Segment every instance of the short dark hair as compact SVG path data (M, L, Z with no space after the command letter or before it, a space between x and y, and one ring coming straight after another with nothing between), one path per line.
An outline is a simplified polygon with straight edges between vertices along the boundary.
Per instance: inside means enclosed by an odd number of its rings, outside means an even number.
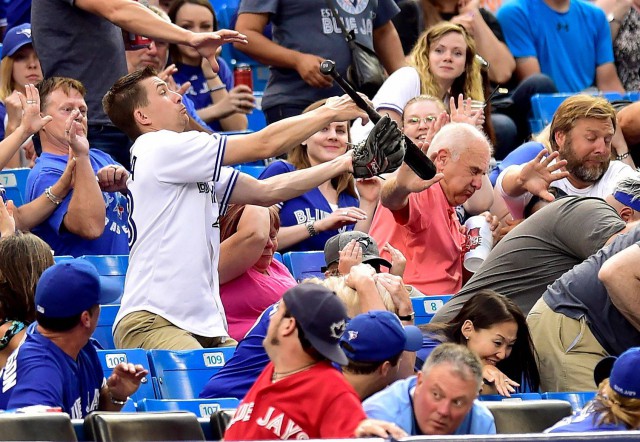
M55 332L65 332L70 330L77 326L80 322L81 316L83 312L69 317L55 318L47 317L36 311L36 320L40 326L47 330ZM91 316L98 313L99 305L95 304L88 311Z
M387 360L379 361L356 361L348 358L348 365L343 367L343 370L355 374L366 375L375 372L382 364L388 360L391 365L396 367L403 352L401 351ZM349 343L341 341L339 344L353 354L354 350Z
M157 76L157 71L153 68L148 66L143 69L135 71L120 78L116 82L105 95L102 100L103 109L115 126L117 127L134 140L142 134L135 120L133 114L136 109L148 105L149 103L148 97L145 89L140 86L140 82L151 77Z

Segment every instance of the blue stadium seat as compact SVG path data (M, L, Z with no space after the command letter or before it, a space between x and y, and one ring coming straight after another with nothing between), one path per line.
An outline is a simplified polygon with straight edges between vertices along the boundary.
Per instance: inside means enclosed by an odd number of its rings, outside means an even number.
M118 311L121 305L102 305L96 330L94 332L92 337L97 340L103 349L115 349L112 332L112 328Z
M284 264L286 265L295 279L299 282L306 278L315 277L322 279L324 279L324 274L320 269L326 265L323 251L308 251L306 252L288 252L283 255Z
M105 377L108 378L112 373L114 367L123 362L142 366L150 372L141 381L139 388L130 398L137 404L144 398L155 399L155 394L151 377L149 363L146 351L138 348L136 349L97 350Z
M31 169L27 168L18 168L14 169L7 169L0 171L0 185L4 186L6 193L6 198L13 201L16 206L20 206L24 204L26 199L26 183L28 175Z
M640 91L630 91L625 94L624 98L631 101L635 102L636 101L640 101Z
M70 255L61 255L57 256L54 256L54 261L55 263L59 263L64 261L67 260L74 259L74 257Z
M262 109L262 102L263 92L254 92L254 96L256 100L256 107L251 113L247 115L248 123L248 129L255 132L261 130L267 126L266 118Z
M415 324L418 325L428 323L438 310L441 307L452 298L452 295L433 295L431 296L427 296L411 298L415 314Z
M567 98L576 94L566 93L556 93L554 94L536 94L531 97L531 102L534 119L539 121L535 124L541 124L543 128L552 121L554 113L563 101ZM617 92L602 92L598 94L592 94L601 96L609 101L619 100L625 98L630 99L629 94L623 95Z
M150 350L148 354L152 375L156 388L156 397L160 399L193 399L197 397L210 377L218 371L234 353L235 347L214 348L182 351L160 350Z
M257 179L260 175L265 169L265 166L257 166L243 165L239 165L235 167L237 168L236 169L241 172L249 175Z
M543 393L542 396L543 399L548 399L563 400L569 402L571 405L574 413L579 411L590 401L594 399L596 395L596 391L590 391L588 392L551 392Z
M492 401L490 402L499 401L518 401L537 400L541 400L542 398L541 394L537 393L520 393L516 394L511 394L511 397L505 397L497 394L493 395L481 395L477 398L482 401Z
M90 262L96 267L100 276L107 277L121 288L121 296L124 289L125 278L129 262L129 255L85 255L80 257ZM119 299L114 302L116 303L120 303Z
M274 254L273 258L281 263L283 263L283 258L281 253L279 252L274 252Z
M222 409L233 409L238 407L239 400L235 398L221 398L217 399L181 399L175 400L143 399L137 406L137 410L142 412L157 411L188 411L193 413L198 417L208 417L215 412Z

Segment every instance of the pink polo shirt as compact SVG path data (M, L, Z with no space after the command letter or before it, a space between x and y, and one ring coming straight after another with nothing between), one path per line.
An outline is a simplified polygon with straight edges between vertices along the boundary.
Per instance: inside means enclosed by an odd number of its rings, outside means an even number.
M455 294L462 288L462 266L465 237L460 231L460 224L454 208L450 206L438 182L428 189L417 194L413 193L409 198L409 216L405 223L400 212L393 212L379 204L372 223L370 234L377 242L381 249L388 242L403 253L407 260L406 268L403 279L405 283L413 286L426 295ZM387 252L383 252L383 258L391 259Z

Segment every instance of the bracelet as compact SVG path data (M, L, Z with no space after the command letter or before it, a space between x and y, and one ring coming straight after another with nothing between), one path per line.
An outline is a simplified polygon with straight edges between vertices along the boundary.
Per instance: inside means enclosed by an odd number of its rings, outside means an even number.
M415 317L415 312L411 312L410 314L401 316L399 315L397 315L400 320L403 321L414 321Z
M219 90L226 89L226 85L224 84L222 84L208 89L207 92L211 93Z
M305 225L310 236L311 237L317 236L318 234L314 226L314 222L312 221L310 221L305 224Z
M618 155L616 156L616 160L621 161L629 157L630 156L630 152L629 151L622 155Z
M56 205L60 205L63 200L63 199L59 197L52 193L52 186L50 186L44 190L46 191L44 192L46 196L52 203Z
M111 402L116 405L123 406L126 404L129 398L128 396L125 400L120 400L116 399L109 393L110 394Z

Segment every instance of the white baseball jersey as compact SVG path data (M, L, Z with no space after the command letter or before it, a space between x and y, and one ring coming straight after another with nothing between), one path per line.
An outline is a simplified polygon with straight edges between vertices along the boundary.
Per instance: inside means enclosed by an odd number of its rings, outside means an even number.
M238 176L238 172L222 165L227 138L218 134L210 135L198 132L179 133L163 130L140 136L131 148L131 173L128 181L131 240L130 260L121 306L114 325L127 314L144 310L161 316L178 327L195 334L207 337L227 336L225 315L219 294L218 265L220 242L218 218L227 203Z

